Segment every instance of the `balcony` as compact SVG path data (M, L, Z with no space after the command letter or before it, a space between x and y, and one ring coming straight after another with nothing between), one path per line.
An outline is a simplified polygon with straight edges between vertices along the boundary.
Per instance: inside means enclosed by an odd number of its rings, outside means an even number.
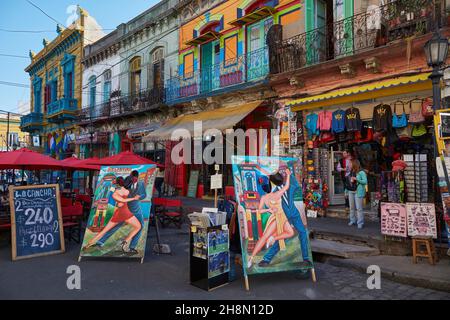
M77 99L67 98L63 98L50 103L47 107L47 118L49 122L58 122L66 120L70 120L75 118L78 112L78 103Z
M82 109L77 120L81 123L102 121L114 117L139 113L158 109L161 105L165 103L164 90L164 86L159 86L151 89L138 92L140 93L129 95L112 97L108 102L97 105L94 107L86 107Z
M184 77L173 77L166 82L166 100L168 104L173 104L191 100L194 98L203 97L216 93L227 92L255 84L265 79L269 72L269 61L268 50L266 47L211 66L194 72Z
M41 130L43 126L43 113L32 112L22 117L21 118L21 122L20 127L22 131L27 132L32 132L37 130Z
M335 22L328 24L323 27L283 40L279 43L274 42L269 45L271 54L275 57L271 60L270 70L272 74L282 73L299 69L331 60L349 56L383 46L400 39L404 39L413 35L422 35L432 31L434 26L432 17L435 7L427 0L399 0L363 13ZM441 25L445 23L447 19L442 19Z

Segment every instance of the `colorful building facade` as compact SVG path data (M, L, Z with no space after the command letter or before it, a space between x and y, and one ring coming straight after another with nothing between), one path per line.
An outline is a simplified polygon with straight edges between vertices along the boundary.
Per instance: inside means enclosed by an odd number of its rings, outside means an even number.
M103 35L101 28L93 18L82 8L78 7L78 18L73 24L66 28L57 25L58 36L52 41L43 40L44 48L36 54L30 51L31 64L24 70L30 75L31 85L31 112L21 118L21 127L23 131L29 132L35 141L39 141L37 148L46 153L61 159L71 155L75 152L74 137L77 131L75 120L81 107L82 91L82 67L81 62L84 46L97 40Z

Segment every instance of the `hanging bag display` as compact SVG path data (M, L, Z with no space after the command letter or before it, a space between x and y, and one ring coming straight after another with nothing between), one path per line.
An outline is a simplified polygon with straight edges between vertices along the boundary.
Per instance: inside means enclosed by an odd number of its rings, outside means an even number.
M395 128L403 128L407 126L408 122L405 110L404 103L401 101L396 101L394 104L394 111L392 121L392 127ZM396 106L399 104L403 105L402 106L403 112L400 116L396 114Z
M417 138L422 136L426 134L427 134L427 129L424 124L417 124L413 126L412 133L411 132L412 137Z
M422 100L422 115L425 117L431 117L434 115L433 102L432 98L426 98Z
M426 120L425 119L422 113L422 100L418 99L414 99L410 101L410 111L409 122L413 124L417 124L422 123Z

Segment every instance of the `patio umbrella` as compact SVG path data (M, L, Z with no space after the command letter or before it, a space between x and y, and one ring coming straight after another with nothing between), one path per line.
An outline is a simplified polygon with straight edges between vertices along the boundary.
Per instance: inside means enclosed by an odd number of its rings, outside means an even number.
M110 166L121 165L127 165L154 164L158 166L159 168L163 168L164 166L153 161L140 156L134 153L129 151L125 151L113 156L108 157L96 160L86 161L87 164L92 165Z
M0 169L11 169L32 170L51 169L60 170L64 170L66 166L64 163L48 156L39 153L25 148L13 151L5 152L0 154Z
M66 167L66 169L74 171L83 171L96 170L100 170L101 167L98 165L90 165L86 164L86 161L75 157L71 157L65 159L61 161Z

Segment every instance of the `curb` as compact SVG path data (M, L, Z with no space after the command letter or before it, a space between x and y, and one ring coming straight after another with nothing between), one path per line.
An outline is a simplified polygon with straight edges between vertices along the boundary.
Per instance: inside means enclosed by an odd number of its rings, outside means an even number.
M450 281L445 281L435 280L427 278L420 278L407 274L403 274L397 273L397 271L384 268L381 271L381 277L399 283L408 285L441 291L446 292L450 292ZM342 267L355 270L365 274L366 272L366 267L356 263L344 259L328 258L325 262L337 267Z

